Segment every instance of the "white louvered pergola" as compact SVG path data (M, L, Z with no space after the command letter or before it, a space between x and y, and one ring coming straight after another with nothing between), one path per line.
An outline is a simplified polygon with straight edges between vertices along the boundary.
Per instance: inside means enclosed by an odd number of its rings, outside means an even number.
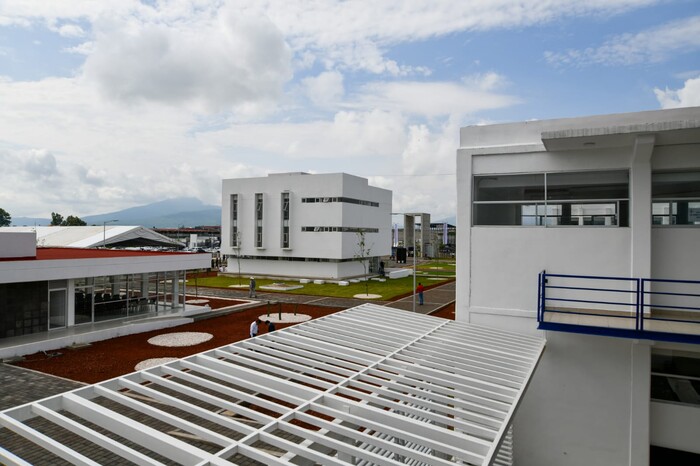
M39 451L46 464L94 465L98 464L283 465L386 465L509 464L507 437L512 418L544 349L544 339L368 304L141 371L1 412L0 463L24 465L37 462L26 453Z

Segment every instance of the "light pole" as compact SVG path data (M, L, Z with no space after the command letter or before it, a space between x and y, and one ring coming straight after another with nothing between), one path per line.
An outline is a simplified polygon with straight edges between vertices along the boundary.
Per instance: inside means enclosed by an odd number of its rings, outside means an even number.
M403 215L404 219L409 216L413 218L413 226L412 224L413 231L412 235L413 251L413 279L412 302L412 312L416 313L416 253L415 222L415 218L421 214L395 213L390 214L393 215ZM404 220L404 242L406 246L408 252L408 245L406 240L407 234L406 222Z
M112 219L114 220L108 220L103 222L103 248L106 248L106 224L109 223L115 222L119 221L116 219Z

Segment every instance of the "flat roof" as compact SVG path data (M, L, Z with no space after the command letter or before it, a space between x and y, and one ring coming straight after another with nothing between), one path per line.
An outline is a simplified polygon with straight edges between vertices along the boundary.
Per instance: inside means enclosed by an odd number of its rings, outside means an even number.
M516 410L545 347L544 339L370 304L351 309L62 394L0 412L0 425L24 438L0 449L0 460L14 464L28 464L20 456L39 452L48 463L62 459L72 464L116 464L127 460L139 464L177 463L195 465L261 464L266 465L311 464L337 465L362 464L488 465L495 462Z
M37 247L36 252L36 257L4 258L0 258L0 261L6 262L11 261L42 260L60 260L83 259L117 258L126 257L155 256L192 254L190 253L175 252L153 251L127 250L119 249L97 249L79 248Z

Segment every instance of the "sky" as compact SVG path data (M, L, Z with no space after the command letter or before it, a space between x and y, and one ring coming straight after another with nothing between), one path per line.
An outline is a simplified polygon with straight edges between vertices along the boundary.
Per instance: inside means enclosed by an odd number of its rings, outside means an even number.
M455 168L460 126L638 111L700 105L700 0L412 0L403 2L376 0L141 0L0 0L0 205L13 216L50 217L50 212L81 216L104 213L176 197L196 197L207 204L221 205L221 180L283 172L335 173L344 172L368 178L372 185L392 190L394 212L429 212L435 221L456 215Z

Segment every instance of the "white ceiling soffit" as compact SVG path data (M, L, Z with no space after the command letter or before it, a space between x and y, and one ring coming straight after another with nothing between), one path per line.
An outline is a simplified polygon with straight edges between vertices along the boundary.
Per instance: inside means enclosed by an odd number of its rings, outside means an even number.
M87 387L1 412L0 440L15 437L0 444L0 461L10 464L28 464L18 457L39 450L46 464L115 464L127 461L145 465L176 464L195 465L279 465L286 464L309 465L400 465L494 464L513 415L544 349L544 340L517 334L369 304L345 311Z

